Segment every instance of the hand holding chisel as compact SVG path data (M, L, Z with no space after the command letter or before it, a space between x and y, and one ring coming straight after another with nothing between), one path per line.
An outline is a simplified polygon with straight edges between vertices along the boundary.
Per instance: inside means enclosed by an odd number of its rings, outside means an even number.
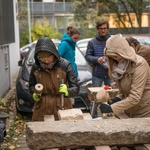
M62 84L60 85L59 92L63 94L61 94L61 98L62 110L64 107L64 96L67 97L69 95L67 86L68 85L64 84L64 79L62 79Z

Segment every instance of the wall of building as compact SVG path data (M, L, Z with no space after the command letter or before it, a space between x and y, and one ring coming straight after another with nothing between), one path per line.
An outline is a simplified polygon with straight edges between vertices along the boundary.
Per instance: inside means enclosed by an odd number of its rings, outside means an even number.
M10 71L11 81L12 83L12 79L16 73L17 73L19 69L18 64L18 62L20 58L20 52L19 50L20 48L19 41L20 43L19 38L19 24L17 19L18 9L17 0L13 0L14 2L14 22L15 38L15 42L10 44L9 46L9 50L10 64Z
M7 44L3 45L0 45L0 73L1 71L0 76L0 98L5 95L8 90L9 90L10 86L10 70L9 55L9 45Z
M10 2L9 0L2 0L0 4L1 10L1 16L0 21L2 22L0 25L1 37L3 37L0 42L0 72L1 70L0 77L0 98L2 98L8 91L11 87L12 80L13 78L17 73L19 69L18 65L17 64L20 57L19 46L19 32L18 21L16 16L18 11L17 4L17 0L12 0L10 4ZM6 9L7 7L7 14L5 13ZM10 5L8 6L9 3ZM8 8L9 7L9 10Z

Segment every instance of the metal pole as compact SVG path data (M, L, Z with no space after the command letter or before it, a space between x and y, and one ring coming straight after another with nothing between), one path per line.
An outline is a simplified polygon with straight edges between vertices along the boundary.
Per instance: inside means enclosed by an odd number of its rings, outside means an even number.
M149 20L148 24L149 28L148 32L150 33L150 0L149 0L149 4L148 9L149 9L148 14L148 22Z
M31 16L32 20L31 22L32 24L31 27L34 23L34 19L33 12L33 0L31 0L32 6L32 11L31 9L32 15L31 13L32 18Z
M30 17L30 7L29 0L27 0L27 4L28 12L28 23L29 35L29 43L31 43L32 42L31 37L31 27L30 22L31 24Z

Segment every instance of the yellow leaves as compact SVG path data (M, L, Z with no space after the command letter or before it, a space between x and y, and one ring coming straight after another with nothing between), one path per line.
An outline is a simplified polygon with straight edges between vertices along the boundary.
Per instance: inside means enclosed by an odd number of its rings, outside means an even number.
M37 21L32 27L32 40L34 41L41 37L50 37L52 39L60 39L62 35L62 34L57 31L53 26L51 26L48 20L47 21L45 17L42 21Z
M9 123L12 123L13 121L14 120L7 119L8 124Z
M2 106L6 107L6 103L4 99L0 99L0 106Z
M19 139L17 138L13 138L13 140L17 141Z
M4 144L2 144L2 148L4 149L15 150L16 148L17 146L18 148L17 144L19 136L24 136L25 134L26 129L26 125L25 120L28 119L24 117L24 118L21 116L17 116L17 114L14 118L14 122L12 122L11 126L10 126L8 131L7 129L7 134L4 139Z
M8 149L12 150L16 148L14 145L12 145L8 147L10 148Z
M19 116L15 116L15 119L19 119Z
M2 99L0 99L0 105L4 104L4 100Z

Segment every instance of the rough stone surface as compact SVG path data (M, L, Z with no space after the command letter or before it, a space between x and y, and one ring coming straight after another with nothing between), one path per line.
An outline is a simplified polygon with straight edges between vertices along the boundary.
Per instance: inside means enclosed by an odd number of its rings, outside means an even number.
M26 141L26 137L19 137L19 140L18 141L16 150L30 150L27 146Z
M75 109L74 107L73 109L59 110L58 111L59 120L83 120L83 114L81 110L79 109Z
M65 146L69 147L70 146L82 146L107 145L130 144L143 144L145 143L150 144L150 118L136 119L138 118L134 118L130 119L112 119L88 120L74 120L62 121L40 122L28 122L27 124L26 135L27 144L30 149L37 150L49 148L63 147Z
M92 120L93 119L91 115L88 113L83 113L83 119L86 120Z
M55 121L54 116L55 115L45 115L44 117L44 121Z

